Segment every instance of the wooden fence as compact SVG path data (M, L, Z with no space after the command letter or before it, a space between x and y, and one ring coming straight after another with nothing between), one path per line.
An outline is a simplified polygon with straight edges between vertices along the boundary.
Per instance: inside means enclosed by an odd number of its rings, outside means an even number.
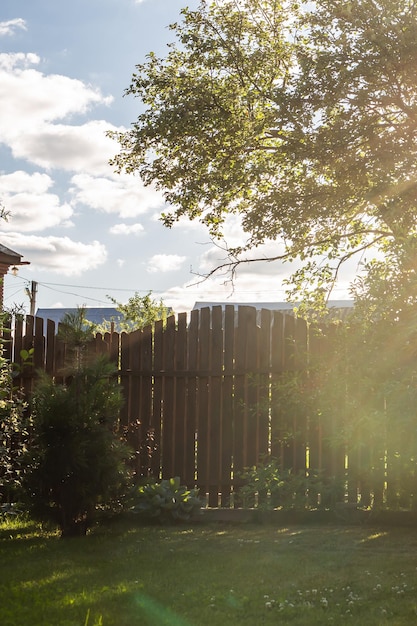
M332 370L333 362L343 363L340 347L329 330L323 333L288 314L242 306L236 312L233 306L209 308L169 317L165 326L160 321L154 326L130 333L97 335L88 350L97 353L107 353L116 365L125 400L120 419L137 451L138 471L166 478L177 475L190 487L196 485L208 498L209 506L232 506L242 481L241 473L247 467L256 465L266 454L276 458L281 468L304 474L320 471L325 484L330 485L337 481L341 485L338 497L365 504L386 499L387 488L398 483L400 472L394 465L390 476L390 458L395 458L395 450L389 450L389 433L376 439L373 432L355 433L355 443L350 441L346 393L339 390L332 402L327 401L327 411L318 408L314 398L321 387L320 377ZM23 321L17 321L6 354L12 361L19 362L22 349L34 348L33 366L23 368L21 382L27 393L33 388L37 369L42 369L52 375L60 376L65 359L66 345L57 340L55 323L29 316Z

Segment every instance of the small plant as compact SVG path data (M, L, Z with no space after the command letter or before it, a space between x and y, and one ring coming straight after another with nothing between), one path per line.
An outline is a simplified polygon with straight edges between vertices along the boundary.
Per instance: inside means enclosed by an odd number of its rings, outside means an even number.
M160 482L152 481L142 485L136 486L132 494L132 503L131 510L136 513L141 514L147 517L163 522L187 521L200 512L202 501L199 497L199 489L188 489L180 484L180 477L175 477Z

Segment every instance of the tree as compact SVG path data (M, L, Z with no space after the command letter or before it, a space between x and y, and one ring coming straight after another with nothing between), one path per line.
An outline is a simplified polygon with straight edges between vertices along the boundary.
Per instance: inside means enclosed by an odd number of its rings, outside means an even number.
M389 269L393 261L405 284L416 279L417 251L417 9L414 0L322 0L316 3L305 0L215 0L210 3L202 0L197 10L183 9L182 21L170 27L176 38L163 59L150 52L145 63L138 65L127 93L139 98L145 107L129 130L113 134L120 143L120 151L113 161L119 171L138 172L146 184L153 184L164 193L170 208L161 218L168 227L183 216L206 223L213 238L221 240L223 223L229 214L239 214L248 239L244 245L230 249L226 267L234 272L240 263L266 259L255 250L267 240L277 241L277 254L268 260L302 260L302 268L294 272L289 294L298 297L313 290L315 299L323 302L334 285L342 264L357 254L359 262L366 251L368 260L376 257Z
M143 296L136 292L128 301L126 304L119 303L112 297L109 298L113 303L118 311L122 314L123 319L117 322L118 327L121 331L128 332L135 330L142 329L158 320L165 321L171 310L164 304L162 298L158 301L152 297L152 291ZM95 331L102 332L108 332L111 326L111 321L104 321L104 324L95 326Z
M25 457L26 467L22 481L26 500L34 516L54 522L59 525L63 537L85 534L93 520L97 509L112 506L123 495L130 479L130 474L127 462L133 453L128 446L119 423L119 413L123 401L121 388L115 374L116 367L104 356L88 355L88 342L92 336L92 329L85 326L85 310L81 308L73 315L67 315L59 330L60 338L69 343L67 355L66 382L60 383L46 374L40 374L31 401L31 422L30 439Z

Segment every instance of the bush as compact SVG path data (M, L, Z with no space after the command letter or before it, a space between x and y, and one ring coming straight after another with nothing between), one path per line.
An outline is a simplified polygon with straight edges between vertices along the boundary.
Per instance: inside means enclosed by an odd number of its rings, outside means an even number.
M202 501L199 497L199 493L198 489L188 489L180 484L180 477L175 477L168 480L162 480L160 483L153 480L145 484L136 486L132 492L131 497L131 510L136 513L163 523L170 523L178 521L185 521L189 520L199 513L202 505Z
M3 355L3 346L4 340L0 339L0 503L10 503L21 498L21 484L23 472L23 458L26 448L28 439L29 417L27 413L27 405L22 390L14 387L13 382L14 366ZM21 357L29 359L32 354L28 352L22 350ZM2 321L0 315L0 326Z
M58 524L64 537L85 534L92 522L98 508L109 507L125 494L128 483L128 475L126 461L130 455L129 449L118 433L118 414L122 400L119 384L112 377L114 366L101 356L90 365L84 365L74 372L70 384L57 384L47 376L41 377L34 394L32 402L33 431L31 435L31 441L26 458L27 468L24 480L25 493L32 513L35 518L52 521Z
M260 509L270 510L276 508L302 510L312 508L333 506L343 495L343 486L335 479L330 481L324 478L320 470L299 471L297 474L290 469L281 469L277 460L272 457L268 457L259 465L246 469L241 476L245 483L239 490L239 495L243 506L255 506Z

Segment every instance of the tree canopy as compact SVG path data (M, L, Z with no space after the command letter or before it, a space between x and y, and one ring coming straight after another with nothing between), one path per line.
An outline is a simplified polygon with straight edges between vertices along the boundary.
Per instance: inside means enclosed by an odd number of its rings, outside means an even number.
M417 8L413 0L320 0L315 3L305 0L202 0L197 10L183 9L181 21L170 26L175 38L163 59L150 52L144 64L138 65L126 93L140 98L144 108L129 130L116 134L121 150L112 163L120 170L139 173L145 183L162 190L169 207L161 217L168 227L183 216L206 223L212 236L220 239L226 216L239 213L248 240L241 247L229 250L229 266L232 272L241 261L247 261L249 250L256 260L256 248L268 240L277 240L277 260L301 259L303 266L293 275L293 296L307 285L321 299L331 290L342 264L356 254L359 261L367 250L368 263L375 256L379 263L367 265L373 273L369 285L387 276L387 263L416 295L417 231ZM367 281L356 288L360 293ZM317 263L317 257L325 258L325 262Z
M172 312L171 308L165 305L162 299L157 300L152 297L152 290L143 296L136 292L133 296L129 298L128 302L124 304L109 296L110 301L116 306L117 311L122 314L123 318L117 321L117 327L119 331L130 332L143 329L147 326L153 325L156 321L161 321L165 323L167 318ZM112 320L106 320L102 325L95 325L95 331L104 332L108 332L111 328Z

